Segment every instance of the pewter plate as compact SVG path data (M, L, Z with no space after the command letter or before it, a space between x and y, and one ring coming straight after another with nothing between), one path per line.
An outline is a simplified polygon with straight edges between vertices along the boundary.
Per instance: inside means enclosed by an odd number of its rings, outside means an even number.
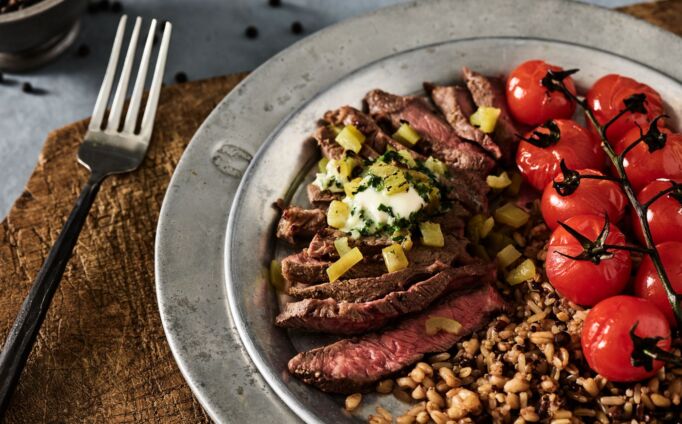
M345 104L357 105L367 90L378 87L401 94L418 91L423 80L454 81L462 64L490 74L503 73L525 59L539 57L561 65L583 68L576 80L583 87L605 73L617 71L645 81L661 91L678 120L682 105L682 70L676 65L682 55L682 42L677 37L623 15L588 6L555 0L494 0L483 3L492 14L482 13L481 2L436 0L396 6L331 27L289 48L255 71L218 106L196 134L176 170L162 208L156 243L156 282L160 310L166 334L181 371L209 415L217 422L244 422L248 420L283 422L346 422L367 417L374 399L367 399L365 408L352 417L341 410L342 398L325 395L290 378L284 366L295 351L316 341L301 337L291 337L271 324L277 309L276 299L265 278L266 267L272 257L287 253L275 244L271 234L276 214L270 204L279 197L293 197L295 203L303 203L298 186L315 151L302 143L323 111ZM383 404L400 411L403 407L382 399Z

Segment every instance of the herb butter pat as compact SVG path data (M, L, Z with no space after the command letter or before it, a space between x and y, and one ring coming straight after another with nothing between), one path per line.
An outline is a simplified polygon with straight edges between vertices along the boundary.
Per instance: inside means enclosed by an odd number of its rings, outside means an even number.
M409 185L406 191L389 195L386 188L379 191L374 187L370 186L366 189L355 194L353 198L347 197L342 201L349 206L351 212L345 226L342 230L355 236L375 233L380 229L386 226L399 225L399 223L410 219L413 214L420 211L427 203L419 194L415 188Z

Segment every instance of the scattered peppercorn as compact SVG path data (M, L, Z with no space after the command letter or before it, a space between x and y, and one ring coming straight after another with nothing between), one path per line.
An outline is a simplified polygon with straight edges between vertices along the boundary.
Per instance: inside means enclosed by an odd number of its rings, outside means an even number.
M292 33L297 34L301 34L304 30L303 26L300 21L296 21L291 24L291 29Z
M122 3L118 1L114 1L111 5L110 11L114 13L120 13L123 11L123 7Z
M4 81L4 76L2 72L0 72L0 83L1 85Z
M176 83L184 83L188 81L188 78L185 72L179 72L175 74L174 78Z
M98 3L98 10L101 11L108 11L110 6L109 0L100 0Z
M269 0L268 4L272 7L277 7L281 6L281 0Z
M26 82L22 83L22 91L25 93L32 93L33 91L33 87L30 82Z
M81 44L78 48L77 51L77 55L80 57L86 57L90 54L90 50L89 46L85 44Z
M245 33L246 37L250 39L254 39L258 37L259 32L257 28L256 27L251 25L246 28Z

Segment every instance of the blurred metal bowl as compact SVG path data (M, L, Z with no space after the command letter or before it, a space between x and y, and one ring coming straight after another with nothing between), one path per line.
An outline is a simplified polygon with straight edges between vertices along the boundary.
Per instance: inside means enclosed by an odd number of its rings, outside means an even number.
M42 65L55 58L69 47L73 42L78 34L80 19L88 4L88 0L44 0L23 9L12 12L0 14L0 70L17 72L29 70Z

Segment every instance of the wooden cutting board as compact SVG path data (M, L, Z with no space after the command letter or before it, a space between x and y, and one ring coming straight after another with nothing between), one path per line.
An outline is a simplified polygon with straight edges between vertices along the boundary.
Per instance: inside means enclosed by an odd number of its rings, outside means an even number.
M109 179L102 187L52 305L6 417L6 423L73 422L165 422L176 423L207 422L208 418L180 374L164 337L155 297L153 269L154 234L161 204L168 182L185 147L198 127L213 108L246 74L240 74L166 87L162 93L154 135L147 158L138 172ZM36 168L23 193L0 226L0 340L4 340L34 277L67 216L87 174L73 159L88 122L81 121L49 133ZM636 5L622 10L682 35L682 0Z

